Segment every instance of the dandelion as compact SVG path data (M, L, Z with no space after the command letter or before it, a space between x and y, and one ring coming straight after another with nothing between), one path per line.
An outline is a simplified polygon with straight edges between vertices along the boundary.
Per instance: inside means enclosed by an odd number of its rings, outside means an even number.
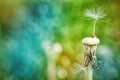
M56 80L56 72L55 74L56 70L55 72L56 68L55 62L58 57L62 51L63 49L62 45L60 43L56 42L57 43L53 43L50 41L44 41L42 45L43 48L47 55L48 59L48 76L49 80ZM60 75L61 75L61 74L60 73Z
M93 28L92 37L87 37L82 40L82 44L83 43L85 47L84 58L84 67L88 68L85 70L85 75L84 73L85 77L84 75L84 80L92 80L92 76L93 72L92 69L99 69L99 67L97 63L96 52L97 46L100 42L100 40L99 39L95 37L95 32L96 22L100 19L106 16L106 14L104 14L104 10L102 8L98 8L100 9L94 10L86 9L85 12L85 16L93 19Z
M87 37L86 39L85 37L82 41L82 42L85 46L85 52L84 61L85 59L84 66L87 67L88 67L88 66L90 62L90 66L91 65L93 69L98 69L99 68L97 62L95 52L96 52L97 44L99 44L99 42L100 42L98 38Z

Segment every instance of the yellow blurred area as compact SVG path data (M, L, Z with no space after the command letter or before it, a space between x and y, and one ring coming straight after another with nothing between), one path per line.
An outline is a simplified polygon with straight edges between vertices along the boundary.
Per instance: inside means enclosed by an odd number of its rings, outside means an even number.
M2 22L2 23L6 23L10 21L11 19L15 18L16 15L18 10L20 9L23 4L22 5L23 0L1 0L0 3L0 18Z
M69 57L65 55L62 55L61 60L61 64L64 66L70 66L71 65L71 61Z

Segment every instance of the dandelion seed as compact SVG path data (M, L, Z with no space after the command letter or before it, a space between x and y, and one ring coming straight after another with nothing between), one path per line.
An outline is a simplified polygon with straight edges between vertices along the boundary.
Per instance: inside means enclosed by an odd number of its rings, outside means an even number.
M100 19L106 16L105 12L104 14L104 9L100 8L99 8L96 10L86 9L85 12L85 16L93 19L96 20Z
M95 35L95 29L97 20L102 18L106 16L105 12L104 14L104 9L100 8L99 8L96 10L86 9L84 14L85 16L93 19L94 20L93 23L93 30L92 37L96 36Z

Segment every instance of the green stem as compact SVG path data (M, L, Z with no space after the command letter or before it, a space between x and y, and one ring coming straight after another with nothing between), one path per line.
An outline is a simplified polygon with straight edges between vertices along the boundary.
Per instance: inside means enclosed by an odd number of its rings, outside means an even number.
M84 76L84 80L92 80L93 72L92 67L91 69L91 65L88 65L87 69L85 71Z
M93 24L93 28L92 37L96 36L95 35L95 32L97 19L95 20L94 20Z

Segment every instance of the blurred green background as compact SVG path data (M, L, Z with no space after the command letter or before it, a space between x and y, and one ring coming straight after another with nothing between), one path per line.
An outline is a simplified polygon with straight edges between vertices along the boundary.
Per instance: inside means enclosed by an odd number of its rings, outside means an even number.
M88 37L92 35L93 24L93 20L89 18L85 17L84 12L85 9L93 9L101 7L105 10L105 14L108 14L102 19L98 20L96 27L96 36L100 39L100 43L97 50L97 57L99 61L102 61L102 63L99 70L94 70L93 76L93 80L120 80L120 23L120 0L15 0L0 0L0 80L83 80L83 72L81 72L79 66L74 65L77 64L82 65L83 61L84 50L84 46L82 45L81 41L84 37Z

